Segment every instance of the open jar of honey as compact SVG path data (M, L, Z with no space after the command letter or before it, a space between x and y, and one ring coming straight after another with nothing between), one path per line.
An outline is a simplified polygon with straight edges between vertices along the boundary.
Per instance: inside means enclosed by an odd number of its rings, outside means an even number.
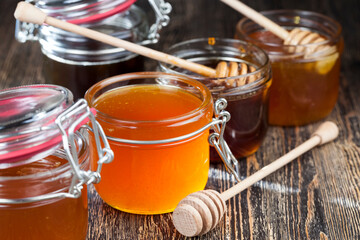
M229 163L228 168L238 180L238 170L236 161L228 150L227 146L222 137L226 122L230 117L228 113L223 110L226 105L224 100L219 100L213 107L213 101L209 90L199 82L184 76L155 72L140 72L120 75L106 79L96 84L87 91L85 97L91 107L97 110L96 118L102 127L114 153L114 161L102 168L102 181L94 186L103 200L112 207L127 212L139 214L159 214L173 211L181 199L193 192L204 189L208 178L209 164L209 142L216 147L223 158ZM91 165L95 169L97 165L95 160ZM90 134L90 146L94 142Z
M233 62L237 63L241 68L241 64L246 64L247 67L255 69L253 72L240 73L236 76L230 77L216 77L212 78L201 76L170 64L160 63L159 67L162 71L190 76L206 85L209 89L214 99L225 98L228 103L227 110L231 114L231 118L227 124L224 134L224 138L236 158L247 156L257 151L261 144L266 134L268 126L268 91L271 84L271 70L269 60L266 53L261 49L255 45L238 40L232 39L210 38L201 38L181 42L170 47L166 52L172 55L194 62L215 68L220 61ZM210 158L212 163L222 162L217 153L212 149ZM245 84L232 86L226 83L232 82L242 80Z
M270 58L273 74L273 84L270 90L269 107L269 123L275 125L291 126L298 125L302 125L317 121L325 117L331 112L337 101L339 85L340 61L340 57L343 50L343 40L341 36L341 27L339 23L328 17L318 13L306 11L292 10L274 10L270 11L260 12L266 17L278 24L289 31L295 28L306 30L319 34L323 39L323 41L310 41L309 43L300 45L296 44L290 44L284 45L282 40L249 19L247 18L240 20L236 27L236 37L253 43L264 49L268 54Z
M63 87L51 85L33 85L4 90L0 91L0 220L0 233L1 239L32 239L36 240L47 239L70 239L77 240L86 238L88 218L87 191L86 184L97 183L100 179L100 168L93 172L89 171L89 160L90 154L87 140L82 132L86 133L86 130L77 130L90 120L93 129L96 134L99 164L110 162L113 156L102 131L84 99L73 104L71 92Z
M16 28L16 37L21 43L31 39L39 41L44 58L43 73L44 77L48 83L64 86L71 90L74 95L75 99L83 97L87 89L97 82L108 77L129 72L142 71L144 66L142 57L121 48L117 48L79 35L46 25L41 26L17 21ZM50 16L108 34L115 37L142 45L152 44L158 41L161 28L167 25L169 21L168 15L171 10L171 5L163 0L148 0L149 4L154 9L154 14L148 14L134 4L135 0L95 0L91 1L81 0L74 1L31 0L37 7ZM151 16L155 14L155 23L149 26Z

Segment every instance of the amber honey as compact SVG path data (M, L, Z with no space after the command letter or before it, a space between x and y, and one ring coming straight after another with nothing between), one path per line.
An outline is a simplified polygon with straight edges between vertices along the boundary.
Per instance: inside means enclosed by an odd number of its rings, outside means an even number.
M140 214L155 214L171 212L182 198L191 193L203 189L207 182L209 166L209 145L208 140L209 128L194 136L169 143L144 144L136 143L122 143L114 141L109 138L111 148L114 152L114 162L102 168L102 180L96 187L97 192L106 203L115 208L123 211ZM88 92L86 98L97 111L97 119L108 137L140 141L155 141L184 136L197 130L209 123L212 117L212 107L210 94L205 98L183 88L154 84L140 84L120 87L107 91L95 99L90 98L96 94L96 86ZM96 168L96 161L92 161L92 166ZM107 80L103 82L105 89ZM199 83L194 83L203 88Z
M318 33L327 41L316 44L325 49L331 49L327 51L317 51L310 53L315 44L302 45L302 51L295 51L297 46L287 45L283 45L283 41L270 32L259 27L254 23L248 19L244 19L239 22L237 26L236 37L242 39L249 41L263 48L269 55L271 62L273 77L273 83L269 93L269 124L287 126L302 125L317 121L324 118L330 114L336 103L338 95L341 55L343 47L343 40L341 37L341 26L335 21L323 15L311 12L291 10L279 10L264 12L265 15L285 28L290 30L296 27ZM294 23L295 18L299 19L299 22Z
M336 52L331 55L314 59L289 58L287 57L282 58L272 57L273 85L270 91L269 112L269 120L270 124L281 125L302 125L324 118L331 112L337 101L339 84L340 60L339 53ZM272 43L277 43L281 40L271 33L267 31L261 31L249 35L249 37Z
M86 238L88 219L86 185L83 192L79 198L60 198L48 200L44 200L32 203L16 204L0 204L0 238L6 240L21 240L25 239L34 240L46 240L50 239L59 240L77 240ZM64 180L62 177L64 173L64 166L67 160L52 156L50 156L32 163L16 167L0 170L0 198L5 198L9 199L31 197L54 191L66 191L71 179ZM58 177L58 180L50 179Z

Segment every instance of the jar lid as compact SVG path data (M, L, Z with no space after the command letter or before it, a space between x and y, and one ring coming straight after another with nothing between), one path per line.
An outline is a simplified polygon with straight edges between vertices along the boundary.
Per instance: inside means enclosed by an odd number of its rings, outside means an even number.
M57 116L70 106L73 102L73 97L71 92L67 89L59 86L51 85L31 85L7 89L0 91L0 168L5 168L7 164L19 163L17 165L33 161L46 156L55 151L62 142L61 132L55 123Z

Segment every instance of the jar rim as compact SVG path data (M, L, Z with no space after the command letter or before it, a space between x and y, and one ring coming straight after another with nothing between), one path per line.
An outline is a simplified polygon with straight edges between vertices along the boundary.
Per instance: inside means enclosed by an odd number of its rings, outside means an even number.
M293 47L297 46L308 47L320 46L329 44L331 42L337 42L341 37L342 27L340 23L334 19L320 13L306 10L290 9L276 9L272 10L260 11L261 14L268 17L270 15L287 15L291 14L297 17L301 16L305 18L308 17L316 17L323 20L324 23L332 24L334 30L332 36L327 36L328 38L324 41L315 43L299 44L294 45L290 44L284 45L285 44L270 43L261 41L255 38L251 38L244 30L242 26L249 22L254 24L258 24L250 19L246 17L243 18L237 23L236 28L246 39L251 39L251 43L252 42L256 44L260 44L271 47L277 47L281 46L286 47ZM292 27L296 27L297 24L294 20ZM262 26L261 29L265 29Z
M207 43L210 41L214 41L215 43L219 43L219 45L228 44L239 44L242 46L247 46L252 48L259 52L264 58L264 62L253 72L231 77L223 77L219 78L215 77L214 78L196 75L191 75L191 79L192 78L199 81L210 80L229 80L259 75L261 72L266 71L270 68L270 60L267 53L261 48L252 43L237 39L223 38L219 38L216 37L212 38L197 38L183 41L175 44L171 46L167 49L165 51L169 53L174 49L185 46L191 44L203 43ZM262 86L270 81L271 77L260 78L251 83L236 87L233 87L229 89L222 89L221 91L227 92L231 92L236 91L237 93L244 92L251 91L260 86ZM170 65L165 63L159 62L160 69L165 70L173 74L177 74L186 76L190 76L189 75L173 70L169 67ZM213 90L210 89L211 93ZM219 90L214 90L215 92Z
M183 82L190 85L195 88L203 95L203 99L199 99L203 102L197 108L190 111L184 114L177 116L169 118L158 120L126 120L113 117L100 111L96 109L97 117L116 122L120 122L126 124L167 124L172 122L179 121L193 117L199 114L199 112L203 112L211 106L212 106L212 99L211 94L208 88L200 82L196 80L186 76L160 72L135 72L131 73L123 74L104 79L94 85L85 93L85 98L91 108L95 101L102 93L101 92L99 96L99 91L103 90L111 85L122 81L133 80L144 78L151 78L155 79L159 77ZM105 91L105 92L116 89L115 88L111 88ZM164 85L171 87L177 87L172 85ZM159 86L164 84L158 81ZM135 85L128 85L131 86L137 86Z

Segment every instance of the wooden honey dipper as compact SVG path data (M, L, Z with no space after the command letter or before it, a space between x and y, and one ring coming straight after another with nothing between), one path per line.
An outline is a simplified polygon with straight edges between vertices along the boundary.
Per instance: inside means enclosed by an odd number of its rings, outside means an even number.
M173 223L177 230L182 234L189 237L205 234L216 226L219 222L226 210L226 204L225 202L239 193L287 164L304 153L316 146L327 143L335 139L338 135L339 131L337 126L332 122L328 121L321 124L317 130L312 135L312 137L297 147L270 164L266 166L229 189L220 194L220 193L214 190L205 190L193 193L181 200L173 213Z
M227 88L238 87L252 82L256 80L257 78L256 74L251 75L246 77L239 77L242 75L249 74L247 73L252 73L257 70L254 66L250 65L247 64L243 62L239 63L235 62L232 61L228 63L224 61L221 61L217 64L216 69L216 77L220 79L218 79L213 81L216 85L223 85ZM238 78L224 79L227 77L236 77L234 76L239 76Z
M321 36L317 33L310 31L304 30L297 28L293 29L289 32L285 29L253 9L249 7L243 3L237 0L220 0L244 15L258 24L271 32L283 40L283 45L301 45L319 43L327 40ZM304 52L304 57L306 58L312 54L320 51L327 50L323 53L329 54L335 52L336 50L335 48L328 45L316 45L316 44L306 48L300 46L295 48L295 52Z

